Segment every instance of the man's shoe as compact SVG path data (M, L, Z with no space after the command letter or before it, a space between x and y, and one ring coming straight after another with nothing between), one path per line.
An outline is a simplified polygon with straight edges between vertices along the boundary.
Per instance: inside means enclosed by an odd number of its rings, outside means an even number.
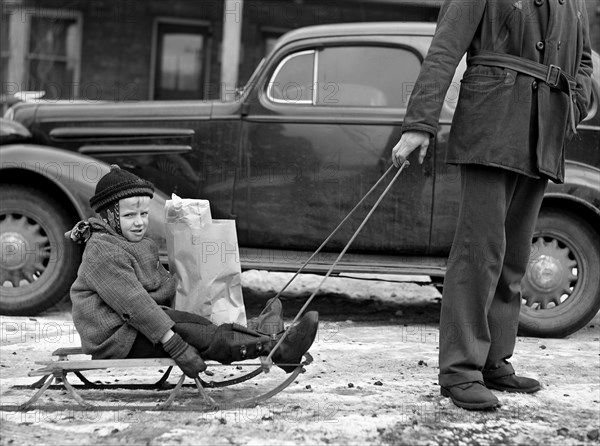
M316 336L318 328L318 312L314 311L309 311L300 319L297 324L287 330L288 334L272 356L273 362L281 368L287 373L293 372L302 359L302 357L310 348ZM282 338L279 335L277 339Z
M533 393L538 391L542 388L540 382L535 379L517 376L518 375L512 374L495 378L484 378L484 382L487 387L491 389L514 393Z
M483 410L495 408L500 405L499 401L496 396L479 381L474 382L469 382L448 387L441 387L441 395L445 397L450 397L455 405L462 408L472 410Z

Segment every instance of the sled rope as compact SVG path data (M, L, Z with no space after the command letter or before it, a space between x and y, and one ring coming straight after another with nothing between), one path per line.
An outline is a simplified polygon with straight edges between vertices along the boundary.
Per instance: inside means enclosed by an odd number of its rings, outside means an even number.
M385 196L389 191L405 167L409 165L409 161L405 161L400 167L392 179L363 220L350 239L331 266L319 284L296 315L290 326L291 327L294 325L310 304L326 280L331 274L341 259L367 222ZM364 200L380 183L388 174L394 168L393 164L350 212L308 260L304 264L292 278L277 295L278 298L281 293L299 274L302 270L314 257L347 220L350 216L359 206ZM285 339L289 331L289 327L284 333L270 352L266 359L267 362L271 361L273 354Z
M314 258L326 245L337 232L363 203L368 197L379 185L392 170L395 166L391 165L375 184L362 198L330 234L317 249L304 263L276 295L275 298L279 298L281 295L287 288L297 277Z

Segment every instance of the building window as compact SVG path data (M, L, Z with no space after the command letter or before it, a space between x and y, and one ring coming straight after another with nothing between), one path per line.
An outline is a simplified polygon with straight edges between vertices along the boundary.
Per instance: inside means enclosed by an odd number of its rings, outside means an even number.
M79 64L80 33L77 19L71 19L49 20L43 17L32 16L30 25L29 46L27 57L27 90L42 90L46 91L45 99L64 99L73 98L76 94L75 81Z
M156 22L155 30L154 61L151 97L157 100L168 100L205 99L207 94L209 78L210 42L209 27L203 23L195 24L187 22L181 23L162 20Z
M27 90L45 91L44 99L73 99L78 97L81 53L81 39L82 19L80 13L70 10L33 9L25 15L17 11L8 11L2 17L2 70L1 74L4 88L12 93Z

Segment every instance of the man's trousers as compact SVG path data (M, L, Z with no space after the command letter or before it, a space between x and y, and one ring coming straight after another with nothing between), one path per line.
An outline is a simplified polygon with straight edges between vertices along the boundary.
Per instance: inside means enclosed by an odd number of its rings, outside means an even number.
M444 282L440 323L439 366L440 364L439 384L444 387L508 375L515 371L507 360L512 356L515 346L521 300L521 281L527 268L533 232L547 183L547 179L535 179L503 169L477 165L461 165L461 192L459 218Z

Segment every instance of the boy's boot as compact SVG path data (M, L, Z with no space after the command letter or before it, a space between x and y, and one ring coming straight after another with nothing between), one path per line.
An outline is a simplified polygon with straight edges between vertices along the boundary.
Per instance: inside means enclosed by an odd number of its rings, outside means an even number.
M273 354L272 358L274 363L284 370L287 373L291 373L297 366L293 364L299 364L304 354L308 351L315 339L318 328L318 312L314 311L310 311L300 318L297 324L292 327L287 329L288 333L282 343ZM271 347L274 347L277 341L281 336L280 334L273 343Z
M223 364L229 364L233 362L256 358L260 356L266 356L269 354L273 340L273 336L264 335L241 325L228 323L218 326L213 335L207 348L201 352L202 356L206 359L215 360Z
M208 338L208 346L200 351L202 356L205 360L215 360L223 364L229 364L233 362L256 358L260 356L267 356L283 334L267 336L237 324L223 324L215 328L213 324L210 328L212 332ZM307 313L299 320L297 324L287 330L288 332L284 340L274 353L272 357L274 363L288 373L292 372L313 343L318 329L318 312L312 311Z

